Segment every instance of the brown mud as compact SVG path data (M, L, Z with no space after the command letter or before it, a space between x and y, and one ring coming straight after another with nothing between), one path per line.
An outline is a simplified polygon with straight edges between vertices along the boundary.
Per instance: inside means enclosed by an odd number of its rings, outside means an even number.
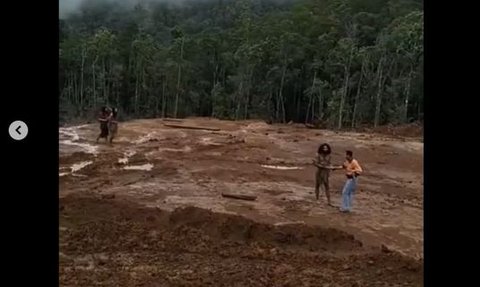
M139 120L121 123L116 140L112 146L102 142L95 144L98 125L74 126L60 129L60 286L423 286L423 144L420 139L376 133L337 132L309 129L299 125L270 125L254 121L232 122L198 118L179 121L183 125L209 127L220 131L176 129L164 126L162 120ZM315 168L311 165L317 146L327 141L333 148L332 160L334 164L342 164L345 150L350 148L365 170L359 180L352 214L342 214L327 205L323 193L319 201L315 201L314 188ZM333 201L338 207L345 178L341 171L335 171L330 178ZM221 197L224 192L257 196L254 202Z

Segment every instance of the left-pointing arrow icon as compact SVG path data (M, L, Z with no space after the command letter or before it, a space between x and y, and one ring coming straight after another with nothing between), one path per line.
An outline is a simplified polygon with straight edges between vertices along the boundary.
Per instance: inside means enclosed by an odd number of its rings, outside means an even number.
M27 136L28 132L28 126L22 121L15 121L11 123L9 127L9 133L11 137L15 140L22 140Z

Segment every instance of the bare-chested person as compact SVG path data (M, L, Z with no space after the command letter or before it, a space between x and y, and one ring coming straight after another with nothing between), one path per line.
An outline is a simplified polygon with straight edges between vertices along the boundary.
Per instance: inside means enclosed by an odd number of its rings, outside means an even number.
M325 144L320 145L317 152L316 158L312 163L317 167L315 187L315 191L316 199L319 200L319 190L320 186L323 186L325 193L327 199L328 205L332 206L330 197L329 180L330 171L338 168L331 167L331 148L328 143L323 143Z
M109 109L106 107L102 107L100 112L98 120L100 123L100 133L96 140L97 144L100 138L105 138L107 141L108 139L107 138L109 133L108 130L108 124L110 113Z

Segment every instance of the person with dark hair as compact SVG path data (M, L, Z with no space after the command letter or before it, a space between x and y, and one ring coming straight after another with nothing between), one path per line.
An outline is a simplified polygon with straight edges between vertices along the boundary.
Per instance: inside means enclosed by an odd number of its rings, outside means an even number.
M108 119L110 114L109 109L108 107L103 106L101 109L98 120L100 123L100 133L96 140L97 144L100 138L105 138L107 141L108 133Z
M316 199L319 200L319 190L320 186L323 186L328 203L331 207L330 191L329 186L329 179L330 171L337 169L332 167L331 166L331 148L329 144L325 143L319 146L317 153L316 158L312 163L317 167L316 176L315 187L315 191Z
M357 178L363 171L357 160L353 158L353 152L347 149L346 154L346 160L344 164L343 163L343 167L346 171L347 180L344 186L342 193L342 204L340 210L342 212L351 212L352 206L353 197L356 188Z

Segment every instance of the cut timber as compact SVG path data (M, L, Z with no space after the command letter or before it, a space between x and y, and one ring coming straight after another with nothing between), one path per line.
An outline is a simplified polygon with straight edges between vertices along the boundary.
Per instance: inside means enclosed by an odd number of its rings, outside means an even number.
M165 118L163 118L162 121L171 122L183 122L183 120L179 119Z
M322 169L328 169L332 170L341 169L343 168L339 166L322 166L315 163L311 163L315 166Z
M164 124L164 126L174 128L192 129L197 130L201 130L216 131L220 131L220 129L218 128L203 127L195 126L180 125L170 124Z
M256 200L257 196L248 195L238 194L222 193L223 198L224 197L237 199L253 201Z

